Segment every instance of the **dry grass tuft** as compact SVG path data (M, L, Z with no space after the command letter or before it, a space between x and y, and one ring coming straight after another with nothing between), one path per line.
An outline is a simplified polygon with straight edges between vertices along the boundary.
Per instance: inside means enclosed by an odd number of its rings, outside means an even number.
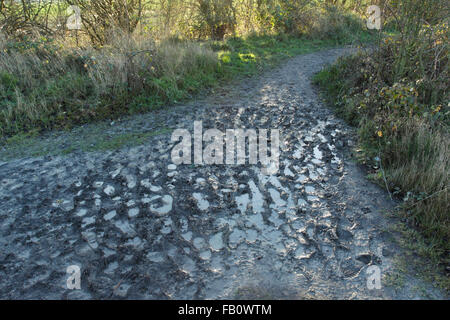
M125 113L130 107L144 111L149 108L182 99L189 93L200 89L208 80L201 77L211 76L217 70L218 64L217 54L207 47L195 42L171 42L155 43L152 39L140 37L131 37L117 31L109 45L96 49L92 47L75 48L61 42L39 41L31 41L27 43L7 41L4 37L0 37L0 110L0 136L9 135L38 128L45 129L86 122L95 118L106 118Z

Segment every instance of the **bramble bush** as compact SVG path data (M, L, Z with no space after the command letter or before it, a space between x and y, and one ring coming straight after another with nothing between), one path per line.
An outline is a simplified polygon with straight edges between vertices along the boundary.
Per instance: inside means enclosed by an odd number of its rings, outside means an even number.
M450 123L449 70L449 38L450 30L447 17L441 15L439 3L434 0L418 2L407 0L399 10L403 16L397 18L402 25L397 27L398 32L390 37L381 34L376 48L364 50L353 56L342 58L334 65L326 68L316 76L315 81L325 89L327 100L335 106L338 113L352 124L358 126L361 148L363 152L362 160L377 169L374 176L393 193L404 198L403 213L410 226L418 228L428 241L431 255L438 266L445 267L450 263L448 257L450 234L449 174L450 170L449 127ZM412 9L405 13L406 8Z

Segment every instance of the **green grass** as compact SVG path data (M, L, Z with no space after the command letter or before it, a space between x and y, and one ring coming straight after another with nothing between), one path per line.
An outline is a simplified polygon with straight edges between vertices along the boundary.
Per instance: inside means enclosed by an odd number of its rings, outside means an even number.
M130 133L117 135L113 137L109 138L102 137L101 139L97 139L96 143L89 145L84 145L80 150L87 151L100 151L113 150L121 148L125 146L130 147L140 145L152 137L168 133L169 133L173 130L165 128L154 131L137 133ZM72 150L67 151L70 153Z
M23 52L25 63L34 63L39 70L31 71L27 74L36 73L34 78L2 72L0 78L0 144L5 144L7 139L15 135L30 132L41 132L57 129L69 129L89 122L115 119L125 115L144 113L170 105L187 101L200 93L223 85L231 80L254 76L262 71L275 66L286 59L298 55L360 41L369 41L374 38L371 32L363 32L354 39L320 39L283 35L270 35L229 38L223 41L207 41L194 43L182 40L174 44L161 43L160 48L161 61L151 62L148 66L136 71L134 76L139 78L136 83L123 84L117 81L121 74L117 73L108 74L108 64L100 65L91 64L96 61L94 57L84 56L74 56L66 52L61 52L45 39L34 45L16 43L8 44L7 50L12 53ZM92 71L100 70L111 84L107 87L99 89L99 81L85 70L87 64ZM185 55L181 63L176 62L177 46L182 49ZM31 61L35 61L37 52L42 67ZM156 72L148 69L153 65L157 68ZM42 59L43 53L48 58Z
M448 113L444 108L438 108L426 99L420 100L424 89L401 83L391 83L376 77L378 68L382 69L381 78L389 74L392 60L378 62L365 53L341 59L335 64L325 68L315 76L314 82L322 88L324 100L334 107L336 113L358 129L359 142L357 159L369 168L369 178L390 192L392 196L403 200L397 214L403 221L401 230L402 238L400 244L415 255L424 258L424 263L418 263L424 277L450 292L450 284L444 270L449 266L450 212L448 192L450 165L448 127ZM437 80L434 87L441 88ZM400 279L389 279L395 282ZM443 104L448 102L438 101Z
M275 66L286 59L294 56L313 52L319 50L354 43L366 43L372 41L376 35L369 32L364 32L358 38L348 39L341 41L334 39L313 39L305 37L297 37L284 35L270 36L252 36L229 39L221 43L212 43L211 46L218 49L218 53L221 64L221 77L228 79L238 76L251 76L266 68Z
M169 134L173 131L163 126L150 130L143 128L137 128L132 132L122 133L128 128L119 122L114 129L109 123L101 123L83 126L67 132L50 134L50 137L42 136L35 132L18 134L10 138L6 141L4 150L0 153L0 161L6 161L20 157L37 157L49 155L55 156L60 155L67 155L76 152L95 152L122 149L120 148L138 146L150 141L152 137Z

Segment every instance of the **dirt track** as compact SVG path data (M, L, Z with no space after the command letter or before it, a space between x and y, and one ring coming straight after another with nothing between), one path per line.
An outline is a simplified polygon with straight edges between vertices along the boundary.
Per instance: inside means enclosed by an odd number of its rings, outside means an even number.
M429 288L419 280L407 275L404 288L367 289L367 270L370 265L379 266L382 276L393 272L393 259L399 252L390 241L386 226L390 221L383 215L394 205L385 191L366 180L364 170L347 158L353 144L351 130L320 102L310 82L311 76L325 64L333 61L350 49L334 49L293 58L275 70L204 99L156 113L130 118L107 130L128 132L161 123L172 129L185 128L192 132L194 120L202 121L205 129L214 128L223 131L234 128L279 129L282 138L279 173L272 176L263 175L258 165L214 166L172 165L170 133L155 136L141 146L106 152L75 152L67 156L49 156L0 162L0 299L106 299L125 298L130 299L301 298L326 298L330 299L405 298L442 297L438 291ZM81 266L81 290L68 290L66 268L71 265Z

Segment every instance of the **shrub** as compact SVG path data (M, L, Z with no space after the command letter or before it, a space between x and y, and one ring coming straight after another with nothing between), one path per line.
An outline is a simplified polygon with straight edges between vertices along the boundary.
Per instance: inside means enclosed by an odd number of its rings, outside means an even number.
M212 40L223 40L226 33L233 32L236 24L236 8L233 0L198 0L198 19L197 32L209 34Z
M114 34L117 29L121 32L130 35L133 33L141 19L144 8L144 1L140 0L65 0L70 5L75 5L81 9L81 18L83 26L93 45L103 45L114 40Z
M11 74L5 72L1 72L0 75L0 105L4 105L15 102L15 91L17 84L18 86L18 81L16 77Z
M149 38L130 37L116 30L114 42L101 48L70 49L55 43L19 43L0 38L0 127L0 134L4 136L37 128L41 129L60 128L97 119L112 118L131 112L142 112L156 106L178 101L212 83L211 75L217 71L218 65L217 54L206 46L191 42L165 42L157 44ZM145 93L146 99L141 98Z
M333 40L337 43L343 43L349 40L354 40L359 39L362 32L365 28L362 19L353 13L344 11L338 7L332 6L327 6L318 13L316 13L309 27L310 31L308 34L310 37L322 39L329 39Z
M414 42L410 39L405 40L401 35L383 38L379 46L372 51L360 52L356 55L340 59L336 64L325 69L317 75L315 81L323 87L327 93L329 102L334 104L339 114L358 127L360 144L364 152L364 160L379 171L374 176L380 178L380 183L388 187L389 191L404 198L403 215L413 228L418 228L428 240L434 256L441 265L449 265L448 256L450 235L449 179L450 166L449 133L450 117L448 61L448 40L449 28L445 21L432 26L426 25L421 27ZM403 51L405 41L412 45L408 50L408 55Z

